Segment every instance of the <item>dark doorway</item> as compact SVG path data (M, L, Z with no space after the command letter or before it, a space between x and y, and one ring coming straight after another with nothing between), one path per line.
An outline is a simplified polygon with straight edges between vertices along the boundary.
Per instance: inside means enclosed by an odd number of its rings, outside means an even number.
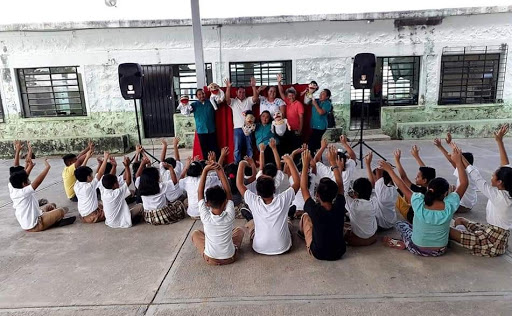
M144 130L144 137L148 138L167 137L174 136L174 127L173 116L175 112L175 104L173 88L173 76L172 65L142 65L144 74L143 81L143 96L141 100L141 104Z

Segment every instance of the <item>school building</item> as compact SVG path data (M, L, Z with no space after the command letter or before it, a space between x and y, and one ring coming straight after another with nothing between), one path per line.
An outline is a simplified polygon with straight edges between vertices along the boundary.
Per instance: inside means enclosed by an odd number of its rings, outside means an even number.
M490 137L498 125L512 121L512 58L508 58L508 47L512 42L512 6L375 13L209 19L202 20L206 81L223 85L223 78L230 78L234 86L249 85L249 77L255 76L259 86L276 84L276 74L283 73L285 83L306 83L315 79L320 87L331 89L338 132L354 130L359 126L363 91L352 89L352 72L353 58L357 53L370 52L378 56L374 87L364 93L370 109L363 117L366 126L398 139L433 138L449 131L456 137ZM0 25L0 146L2 155L12 155L12 139L31 139L40 154L58 154L77 150L85 140L90 138L113 152L124 152L138 141L133 102L122 99L118 83L118 65L127 62L140 63L144 70L144 96L140 102L140 120L143 137L148 139L178 135L189 145L194 131L194 119L174 113L179 95L194 95L196 87L193 40L191 20L126 20L109 21Z

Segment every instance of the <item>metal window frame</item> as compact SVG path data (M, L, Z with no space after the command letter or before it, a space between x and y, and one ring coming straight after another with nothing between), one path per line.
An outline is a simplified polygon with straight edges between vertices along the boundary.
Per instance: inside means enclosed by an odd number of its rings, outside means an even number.
M377 57L377 65L381 64L381 80L382 84L381 97L380 96L382 106L402 106L417 105L419 98L419 89L421 65L421 56L386 56L384 57ZM396 63L399 64L407 64L411 65L412 75L408 76L413 79L408 81L411 82L409 87L390 87L390 78L392 78L391 69L386 75L385 73L384 64L386 60L389 66L389 58L412 58L412 62ZM396 98L390 99L389 95L405 95L410 94L410 98ZM394 89L396 92L389 92ZM386 97L384 97L384 92L386 92ZM403 92L408 89L408 92Z
M182 88L182 78L190 77L191 78L196 78L196 69L190 69L187 71L181 71L180 68L182 66L194 66L195 68L195 63L190 63L186 64L177 64L173 65L173 77L177 79L175 90L175 94L177 95L177 99L176 106L178 105L179 98L183 95L187 95L190 99L194 99L196 90L203 87L197 87L197 80L186 83L192 85L195 83L195 87ZM205 63L205 68L206 84L209 84L213 82L213 76L212 63Z
M229 65L230 80L233 86L250 86L250 78L255 76L257 85L270 85L270 70L275 67L262 66L265 64L276 63L282 63L281 71L280 72L283 76L283 84L292 84L292 60L268 60L266 61L252 61L230 62ZM252 72L246 73L239 73L239 69L245 69L252 70ZM259 74L255 74L255 69L259 69ZM252 64L252 67L246 67L246 66ZM254 65L258 65L255 68Z
M444 47L441 59L440 78L438 100L438 105L488 104L491 103L503 103L503 95L508 49L507 43L496 46L476 46L454 47ZM456 72L448 72L460 69L460 79L446 79L445 75L457 75ZM449 63L462 63L462 65L457 67L446 65ZM471 63L483 62L483 66L474 67ZM489 73L487 67L490 67L492 76L491 78L485 77ZM457 94L460 96L447 96L448 93ZM454 82L459 81L459 84L447 84L447 82ZM459 87L458 91L446 91L455 88ZM454 57L458 57L456 61L448 60ZM478 56L477 60L469 59L468 55L472 58ZM488 91L489 95L482 95L484 91ZM480 85L474 82L480 80ZM479 68L484 69L478 73Z
M79 71L79 66L60 66L46 67L46 66L30 68L20 68L16 69L16 73L19 86L19 90L23 112L25 118L42 117L78 117L87 116L87 108L85 102L85 95L81 73ZM70 107L75 104L80 106L81 114L73 113L68 114L58 109L58 105L57 100L67 99L71 99L70 97L62 98L56 97L54 93L62 93L65 92L74 92L79 95L71 98L80 100L80 103L67 103ZM27 82L42 82L46 81L50 82L51 92L40 92L43 93L48 93L52 94L52 98L30 98L30 95L36 94L38 93L28 92L31 87L27 86ZM32 110L29 100L35 100L38 99L51 100L53 103L53 109L49 109L48 111L54 111L54 115L35 113L39 111ZM34 72L38 68L48 68L48 74L41 74L50 76L49 80L26 80L26 72L30 71ZM76 79L53 79L52 74L76 74ZM54 85L53 82L63 80L76 80L77 84ZM54 91L55 87L77 87L77 91ZM65 72L55 72L55 68L64 68L67 67L73 67L75 71ZM23 92L23 88L27 91L27 92ZM21 75L21 74L23 74L23 80Z

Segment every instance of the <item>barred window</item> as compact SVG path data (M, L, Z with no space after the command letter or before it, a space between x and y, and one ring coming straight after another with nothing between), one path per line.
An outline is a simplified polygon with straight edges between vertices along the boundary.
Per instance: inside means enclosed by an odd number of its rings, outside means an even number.
M438 104L443 105L466 104L498 103L502 102L505 74L505 70L507 51L507 45L497 46L473 47L444 47L441 62L441 74Z
M25 117L44 117L67 116L86 116L86 110L82 80L77 66L68 66L64 67L46 67L17 69L19 83L24 113Z
M272 61L250 62L239 62L229 63L230 69L230 80L234 86L250 86L250 78L255 77L257 86L266 85L277 85L277 74L283 74L283 84L292 84L292 63L290 59L289 61Z
M381 57L377 58L377 68L378 74L376 87L381 86L381 95L382 105L396 106L401 105L414 105L418 104L419 88L420 60L420 56L413 56L409 57ZM380 92L376 91L377 95Z
M178 103L180 96L187 95L191 99L195 99L195 94L198 88L203 88L197 86L196 69L195 64L181 64L173 66L173 71L175 92L177 96L176 100ZM206 63L205 65L206 85L212 83L212 63ZM217 84L222 85L221 82Z

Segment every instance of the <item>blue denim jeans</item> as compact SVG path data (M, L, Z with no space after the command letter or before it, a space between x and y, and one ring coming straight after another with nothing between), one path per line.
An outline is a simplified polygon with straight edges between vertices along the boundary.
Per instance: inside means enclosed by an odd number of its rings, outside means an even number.
M234 131L234 154L235 162L237 163L242 160L242 152L245 147L246 153L246 155L252 158L253 154L252 149L251 136L245 136L244 132L243 132L242 128L235 128Z

